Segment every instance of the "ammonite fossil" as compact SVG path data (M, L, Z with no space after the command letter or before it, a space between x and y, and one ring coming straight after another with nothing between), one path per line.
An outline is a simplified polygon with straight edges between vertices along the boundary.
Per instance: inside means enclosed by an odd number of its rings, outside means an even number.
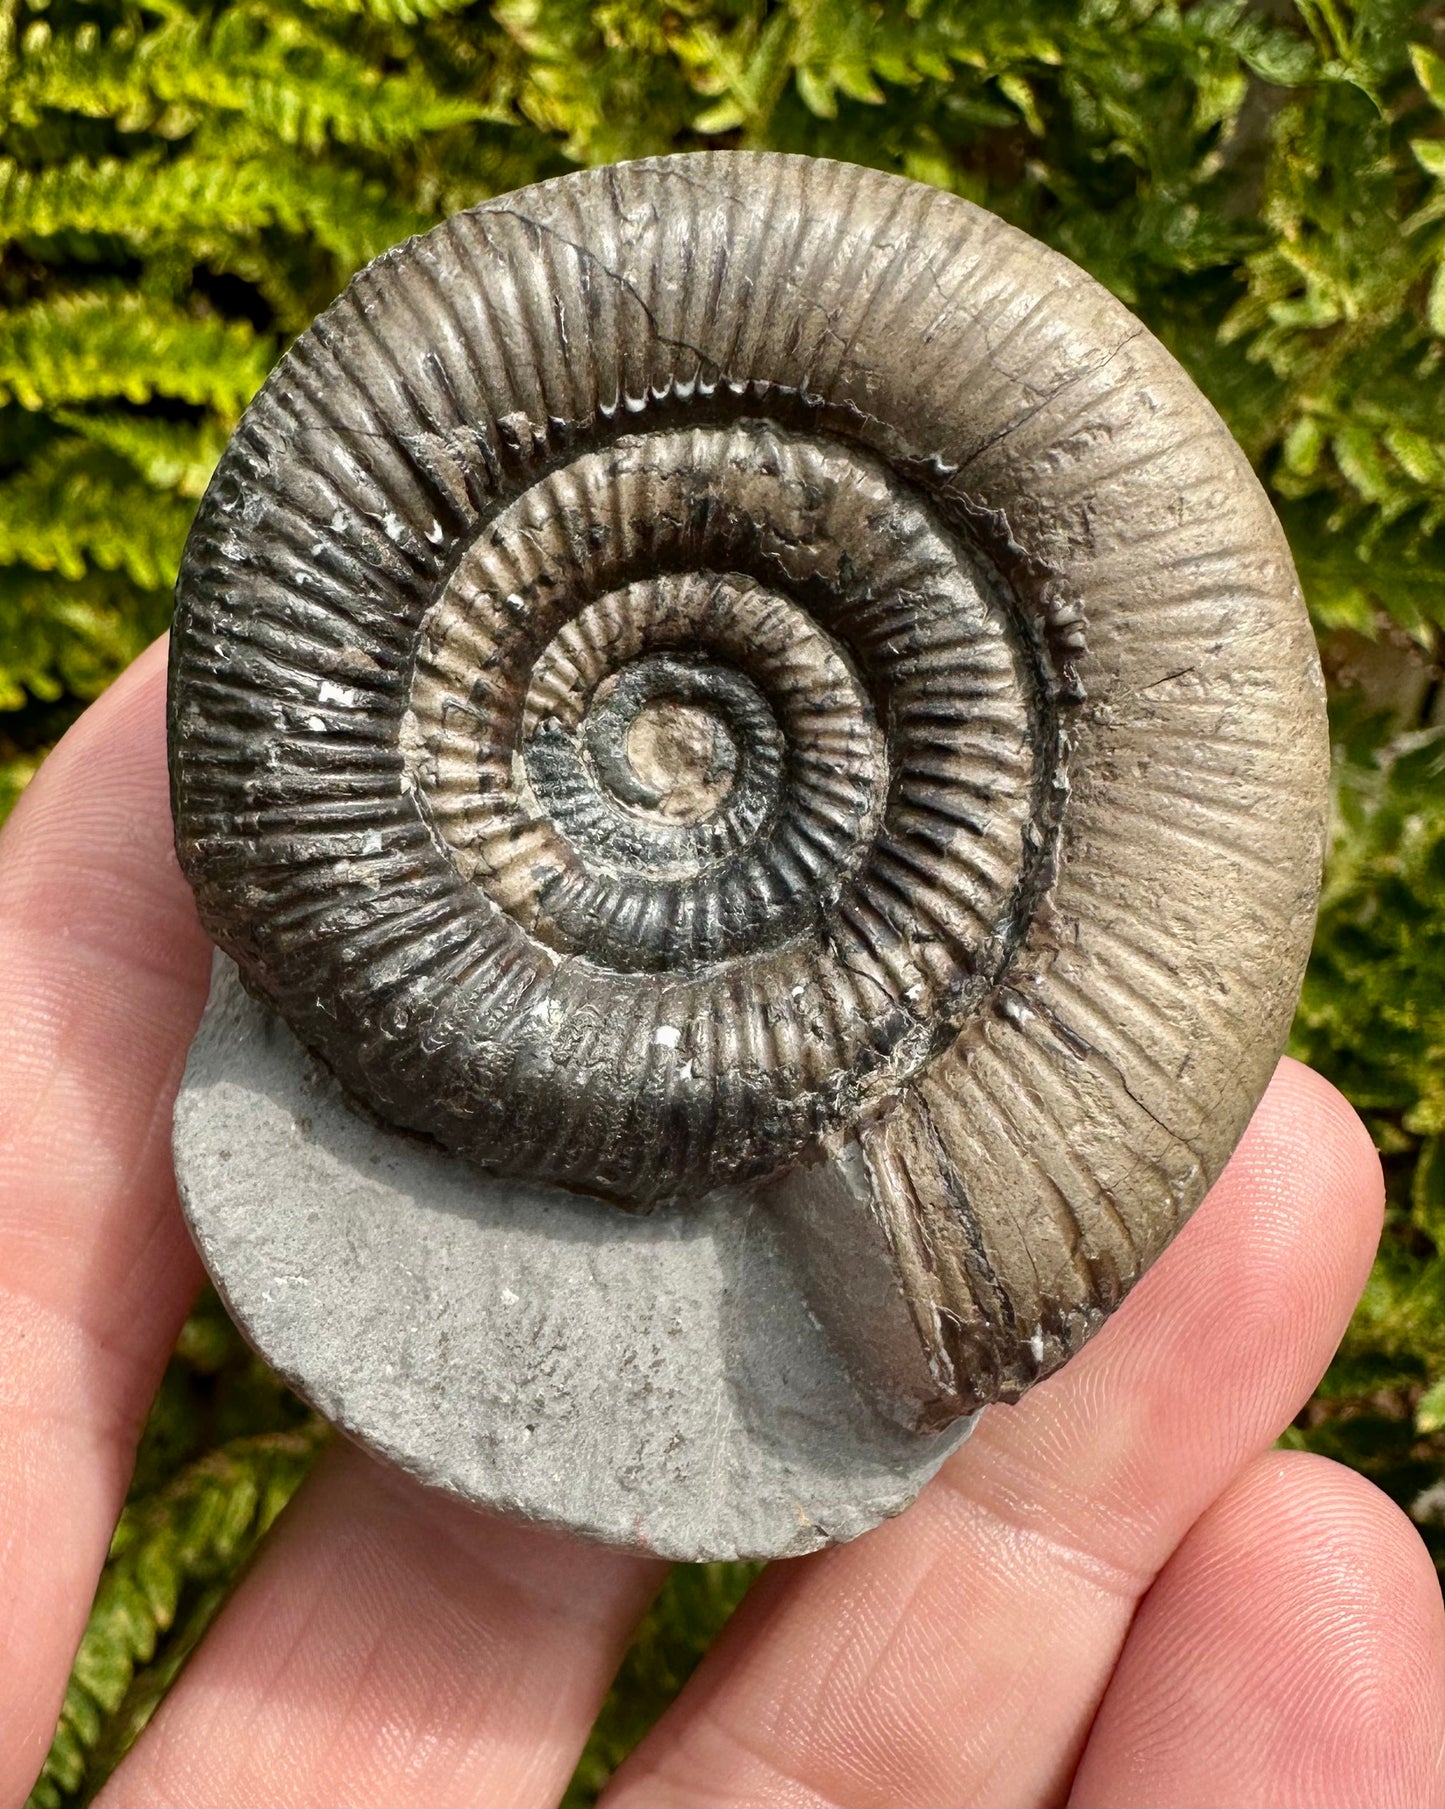
M911 1410L926 1425L1017 1394L1076 1350L1181 1225L1237 1141L1282 1046L1306 953L1318 880L1327 763L1318 665L1286 546L1259 487L1216 414L1131 314L1066 260L964 201L882 173L790 156L715 153L582 172L476 207L378 259L292 347L244 418L202 504L183 564L172 658L171 736L177 844L207 927L244 976L369 1115L461 1154L486 1174L560 1184L612 1215L734 1191L781 1211L806 1191L811 1235L827 1240L831 1200L877 1224L928 1375Z

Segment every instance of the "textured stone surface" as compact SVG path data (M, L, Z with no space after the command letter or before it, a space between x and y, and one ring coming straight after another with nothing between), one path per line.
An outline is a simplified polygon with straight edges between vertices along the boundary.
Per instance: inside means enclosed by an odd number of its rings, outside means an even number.
M211 1003L194 1046L176 1111L177 1174L191 1230L237 1321L279 1370L345 1431L425 1480L508 1515L680 1559L799 1554L857 1534L904 1507L966 1430L967 1421L938 1436L913 1435L879 1415L825 1339L761 1204L729 1194L640 1217L543 1185L487 1180L462 1160L363 1120L283 1025L244 993L229 962L219 958Z

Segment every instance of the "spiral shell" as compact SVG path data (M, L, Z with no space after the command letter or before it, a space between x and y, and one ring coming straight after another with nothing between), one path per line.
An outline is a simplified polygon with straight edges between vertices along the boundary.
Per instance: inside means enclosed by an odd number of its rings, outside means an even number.
M842 1175L879 1224L948 1411L1016 1392L1071 1352L1168 1240L1231 1150L1277 1056L1296 994L1318 880L1325 762L1314 650L1282 536L1226 429L1162 349L1118 303L1064 260L964 201L879 173L795 157L715 153L579 173L475 208L376 260L291 349L246 415L209 488L185 553L172 658L172 769L178 848L208 927L248 980L368 1109L501 1173L551 1180L635 1207L739 1183Z

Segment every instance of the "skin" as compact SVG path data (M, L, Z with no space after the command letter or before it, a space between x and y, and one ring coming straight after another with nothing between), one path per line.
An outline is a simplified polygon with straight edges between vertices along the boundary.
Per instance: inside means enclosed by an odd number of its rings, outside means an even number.
M610 1787L609 1805L964 1803L1428 1804L1441 1801L1445 1718L1445 1626L1433 1570L1410 1523L1368 1483L1325 1461L1270 1449L1322 1373L1366 1277L1382 1211L1379 1166L1360 1122L1326 1082L1286 1061L1227 1170L1190 1225L1091 1347L1014 1409L995 1409L910 1512L847 1547L771 1567L675 1705ZM205 989L209 954L170 849L162 711L164 650L155 648L88 712L36 778L0 839L0 1658L0 1802L21 1802L43 1758L151 1395L200 1277L175 1201L168 1147L170 1106ZM104 1804L540 1803L557 1799L661 1567L476 1516L337 1446L302 1489L151 1725L99 1798Z

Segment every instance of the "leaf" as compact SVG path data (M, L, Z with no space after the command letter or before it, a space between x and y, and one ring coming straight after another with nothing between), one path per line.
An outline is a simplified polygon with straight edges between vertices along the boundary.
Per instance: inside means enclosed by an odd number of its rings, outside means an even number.
M826 119L836 117L837 103L834 85L826 73L804 64L795 70L795 78L801 98L810 111L818 117Z
M72 581L82 580L91 566L125 575L141 591L168 589L173 582L194 507L183 498L159 492L134 477L122 461L79 438L59 441L0 488L0 566L26 566Z
M1411 64L1421 85L1436 107L1445 112L1445 59L1424 45L1411 44L1409 52Z
M470 94L447 95L400 72L381 73L327 37L274 14L254 0L242 0L199 18L178 11L135 46L123 28L107 42L85 27L68 37L49 37L23 54L7 83L2 105L12 120L38 121L47 109L65 108L96 118L111 118L126 131L159 130L167 137L178 137L201 119L223 111L243 115L284 144L318 151L331 142L382 148L409 144L428 134L489 119L509 120L508 110Z
M199 499L226 445L228 434L220 423L210 419L191 425L133 413L94 414L56 407L52 418L91 442L121 456L157 490L171 491L190 499Z
M21 564L0 566L0 710L20 710L35 700L54 702L67 697L86 699L96 696L167 626L171 605L170 585L149 589L137 585L126 573L95 570L82 560L79 574L67 576ZM5 758L0 740L0 762Z
M1439 1135L1428 1138L1423 1144L1416 1163L1412 1189L1412 1212L1415 1223L1436 1245L1438 1250L1445 1253L1445 1142Z
M1411 142L1411 148L1417 161L1426 172L1438 179L1445 179L1445 140L1433 139L1416 139Z
M93 164L80 160L39 172L26 171L11 161L0 161L0 230L15 239L66 232L106 233L143 245L210 233L251 236L273 227L310 236L352 268L432 222L425 215L389 200L381 185L352 172L280 152L244 160L198 157L109 159Z
M39 300L0 316L0 401L12 397L29 409L120 398L139 405L158 395L212 408L224 419L234 420L264 378L274 355L274 342L243 321L195 315L180 307L116 288L94 289Z
M1043 136L1045 129L1032 86L1021 76L1012 72L1005 72L998 77L998 89L1018 110L1029 130L1037 136Z
M1433 1384L1421 1397L1417 1404L1415 1414L1415 1427L1421 1434L1429 1434L1445 1430L1445 1378Z
M144 1677L186 1601L196 1597L208 1622L224 1599L224 1590L208 1586L230 1580L302 1480L328 1433L315 1417L295 1431L236 1439L190 1464L157 1494L126 1506L97 1589L54 1740L30 1802L60 1802L80 1789L96 1752L103 1752L107 1771L142 1729L146 1716L126 1712L135 1696L154 1708ZM185 1628L189 1651L205 1622Z
M1282 452L1285 468L1296 476L1311 477L1319 470L1321 458L1327 447L1327 434L1323 423L1314 415L1302 415L1291 424L1283 439Z

